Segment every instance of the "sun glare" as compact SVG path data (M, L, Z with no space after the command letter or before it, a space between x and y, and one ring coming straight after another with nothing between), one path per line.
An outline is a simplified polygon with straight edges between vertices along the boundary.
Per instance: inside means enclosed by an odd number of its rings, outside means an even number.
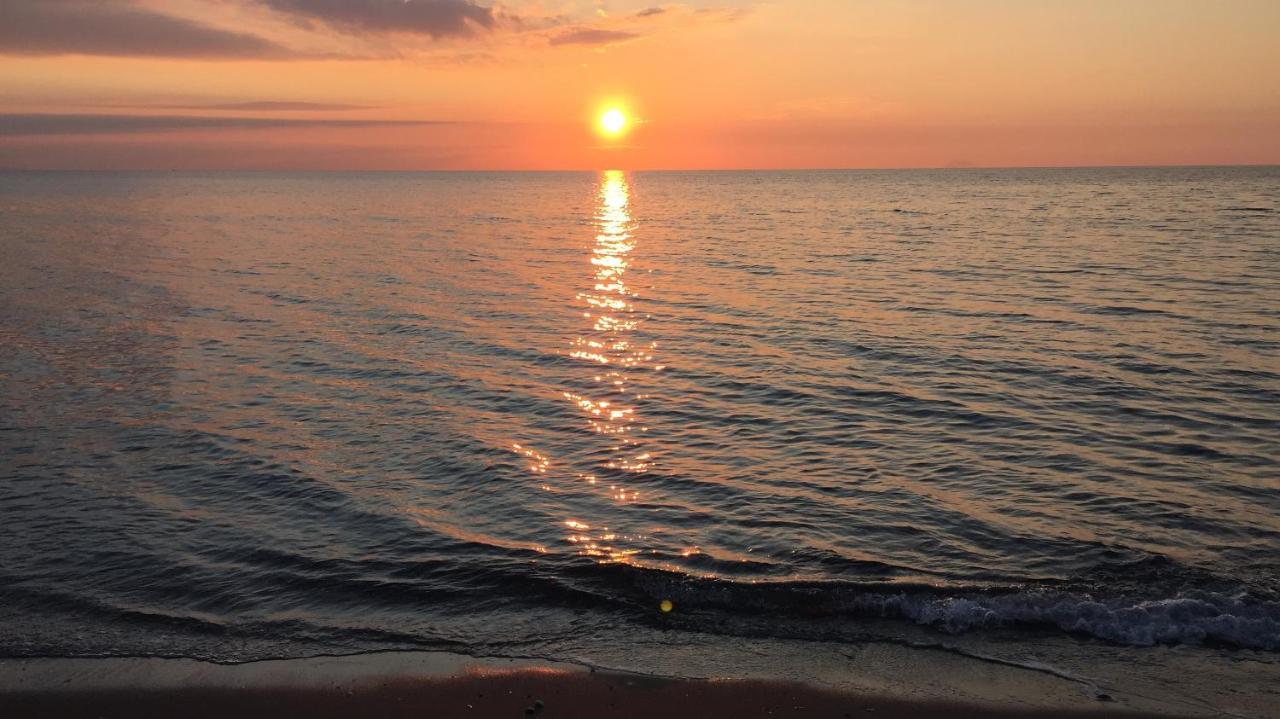
M601 133L608 137L615 137L620 136L626 129L628 124L628 119L625 113L621 109L615 108L610 108L603 112L598 119L598 125Z

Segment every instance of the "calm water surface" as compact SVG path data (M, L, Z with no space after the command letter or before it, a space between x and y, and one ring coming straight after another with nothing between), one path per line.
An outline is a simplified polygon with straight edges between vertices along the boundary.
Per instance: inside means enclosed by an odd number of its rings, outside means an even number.
M669 637L760 635L848 640L897 634L1061 633L1121 646L1172 642L1280 651L1280 169L1207 169L726 173L240 175L3 174L0 186L0 654L179 654L227 659L401 646L544 652L630 627Z

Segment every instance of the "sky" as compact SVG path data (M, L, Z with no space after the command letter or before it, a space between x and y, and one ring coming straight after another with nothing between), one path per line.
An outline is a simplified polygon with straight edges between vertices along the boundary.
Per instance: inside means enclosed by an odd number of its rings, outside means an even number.
M101 0L0 0L0 169L311 169L334 170L499 169L689 169L1231 164L1280 164L1280 1L1268 0L712 0L665 4L650 0ZM624 110L630 123L621 137L602 137L594 119L610 106Z

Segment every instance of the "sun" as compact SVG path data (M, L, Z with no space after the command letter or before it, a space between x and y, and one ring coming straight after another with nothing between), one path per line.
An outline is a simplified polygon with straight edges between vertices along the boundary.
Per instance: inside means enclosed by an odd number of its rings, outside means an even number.
M616 107L606 109L598 118L598 126L601 133L607 137L617 137L623 134L630 123L629 119L624 111Z

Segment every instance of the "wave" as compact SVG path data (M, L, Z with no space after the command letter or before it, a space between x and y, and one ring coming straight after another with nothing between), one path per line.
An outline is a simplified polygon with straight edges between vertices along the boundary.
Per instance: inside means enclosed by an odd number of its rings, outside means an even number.
M1126 591L1115 593L1071 587L1030 585L993 588L956 588L885 583L737 583L718 580L676 580L651 577L637 583L653 600L670 599L689 612L707 611L767 617L779 634L797 629L797 620L823 619L823 631L830 631L832 618L854 620L865 618L903 620L952 634L994 629L1055 630L1129 646L1213 644L1246 649L1280 651L1280 601L1242 588L1214 591L1199 589L1176 590L1164 596ZM798 628L811 639L812 632Z
M903 594L865 597L861 604L886 616L898 616L953 632L962 632L972 629L1021 625L1052 626L1065 631L1134 646L1215 642L1252 649L1280 650L1280 603L1251 603L1242 597L1207 594L1151 600L1129 598L1097 599L1086 595L1018 593L1009 595L985 597L920 597Z
M320 576L271 577L270 585L297 593L283 598L290 611L215 611L194 592L180 597L88 596L63 590L38 590L0 575L0 595L9 612L0 611L0 628L16 619L16 642L0 642L0 655L78 655L104 651L103 636L114 653L163 650L178 655L238 659L273 656L287 646L298 656L319 648L485 648L554 642L560 634L582 632L584 627L652 626L707 635L848 643L918 639L934 632L953 635L999 631L1001 640L1061 633L1131 647L1187 645L1280 652L1280 597L1264 583L1255 587L1203 575L1165 560L1134 563L1123 581L1099 575L1088 582L1026 583L997 586L953 586L882 581L729 580L630 565L574 563L531 570L523 561L476 568L448 561L429 570L375 580L316 566ZM267 589L241 575L241 590L263 596ZM674 602L670 615L656 611L663 599ZM65 636L68 625L88 628ZM288 557L272 557L271 564L290 563ZM57 618L33 624L31 617ZM565 621L547 619L562 612Z

